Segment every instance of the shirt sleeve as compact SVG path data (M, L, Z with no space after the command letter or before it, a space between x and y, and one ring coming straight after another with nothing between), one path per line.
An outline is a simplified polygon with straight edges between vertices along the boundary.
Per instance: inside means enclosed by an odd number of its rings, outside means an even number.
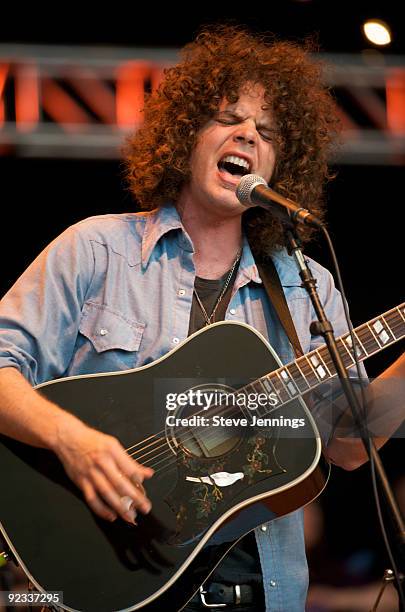
M16 367L33 386L63 375L71 359L77 336L82 307L94 273L94 257L91 242L82 226L76 225L69 228L49 245L26 270L0 302L0 367Z

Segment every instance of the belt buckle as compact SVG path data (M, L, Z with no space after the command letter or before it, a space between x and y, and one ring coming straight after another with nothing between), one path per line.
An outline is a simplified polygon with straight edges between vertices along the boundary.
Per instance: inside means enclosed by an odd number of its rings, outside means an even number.
M224 603L210 604L205 600L205 595L209 593L204 589L204 584L200 586L199 590L199 594L201 602L205 608L209 608L228 607L228 604Z

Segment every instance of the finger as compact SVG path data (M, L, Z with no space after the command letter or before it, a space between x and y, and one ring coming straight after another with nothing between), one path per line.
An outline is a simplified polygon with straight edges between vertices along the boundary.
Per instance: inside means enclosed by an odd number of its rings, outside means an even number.
M136 520L137 514L136 510L134 506L134 500L128 496L125 496L121 497L121 502L123 506L126 510L126 514L128 514L131 516L133 524L137 525Z
M150 478L154 473L153 469L138 462L129 455L127 453L118 441L118 445L115 445L113 451L113 455L119 467L120 471L127 475L131 475L134 474L139 477L139 482L141 482L146 478Z
M101 499L98 495L89 481L85 480L81 484L82 490L87 503L89 506L97 515L106 520L113 521L117 519L117 514L110 509Z
M147 479L151 478L154 474L155 473L154 469L148 466L141 464L138 463L138 465L140 465L144 471L144 478L148 478Z
M136 478L130 478L118 470L116 465L111 461L106 461L103 465L103 469L114 488L120 497L126 496L134 500L139 500L140 506L138 506L141 511L146 513L150 511L151 507L151 504L146 495L146 491L145 490L138 480L139 478L137 473Z
M98 494L101 495L105 502L125 520L134 523L134 513L127 510L126 504L122 502L122 498L113 487L105 475L97 468L91 469L91 474L93 485ZM150 503L138 490L133 498L133 507L145 513L149 511L150 507Z

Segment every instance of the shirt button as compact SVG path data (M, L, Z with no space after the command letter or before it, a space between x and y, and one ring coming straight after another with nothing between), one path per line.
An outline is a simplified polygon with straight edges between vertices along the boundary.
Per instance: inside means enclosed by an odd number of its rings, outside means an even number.
M273 587L277 586L276 585L276 581L272 580L270 582L270 586Z
M184 296L185 295L185 291L184 289L180 289L178 292L179 297L180 296Z
M231 309L229 310L231 311L229 311L231 315L235 315L236 314L236 310L233 308Z
M179 338L175 337L172 339L172 341L174 344L178 344L179 342Z
M262 532L266 532L267 531L267 527L266 525L262 525L260 528Z
M108 334L108 330L103 328L99 330L101 331L99 332L101 336L104 336Z

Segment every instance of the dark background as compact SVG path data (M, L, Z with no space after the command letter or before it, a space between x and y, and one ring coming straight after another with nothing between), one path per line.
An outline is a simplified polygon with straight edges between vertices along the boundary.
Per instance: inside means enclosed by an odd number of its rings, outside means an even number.
M401 15L403 3L399 0L288 0L271 0L265 3L253 2L241 4L220 2L188 3L130 3L119 1L107 5L95 4L91 7L83 3L70 2L57 8L54 4L52 9L38 6L14 8L10 2L2 6L2 18L0 26L0 41L7 42L66 44L112 44L122 46L178 47L190 41L202 25L219 21L230 21L246 25L259 31L271 32L283 38L302 40L306 35L318 39L321 50L329 52L357 53L369 47L362 34L361 25L364 20L369 18L385 20L389 25L393 36L393 43L384 50L384 54L400 54L405 52L405 25Z
M119 3L95 9L93 14L85 15L82 8L60 7L57 15L50 10L37 9L31 17L24 11L24 18L13 15L3 19L0 28L0 42L70 44L107 44L127 46L178 47L191 40L201 24L232 18L255 29L274 32L283 38L299 40L308 35L319 41L320 51L358 53L369 47L361 32L362 18L371 17L387 20L392 29L394 44L380 52L384 55L405 53L405 29L400 2L348 2L279 0L262 4L249 3L247 11L224 13L204 3L206 13L194 6L171 5L165 9L134 7L130 9ZM402 220L404 167L345 165L335 167L338 176L328 187L328 220L341 268L353 321L357 325L404 301L403 242L404 230ZM0 242L0 260L2 264L0 287L2 294L42 248L68 225L89 215L132 210L134 206L122 180L120 162L25 159L0 157L2 238ZM321 498L326 514L326 533L331 553L337 558L359 548L371 548L379 558L374 567L377 572L387 565L376 521L368 467L364 466L355 472L347 473L338 468L334 469L329 487ZM402 439L388 442L381 454L392 482L404 472ZM402 342L369 360L367 365L370 376L377 376L403 349ZM330 261L324 244L320 239L306 250L328 268Z

